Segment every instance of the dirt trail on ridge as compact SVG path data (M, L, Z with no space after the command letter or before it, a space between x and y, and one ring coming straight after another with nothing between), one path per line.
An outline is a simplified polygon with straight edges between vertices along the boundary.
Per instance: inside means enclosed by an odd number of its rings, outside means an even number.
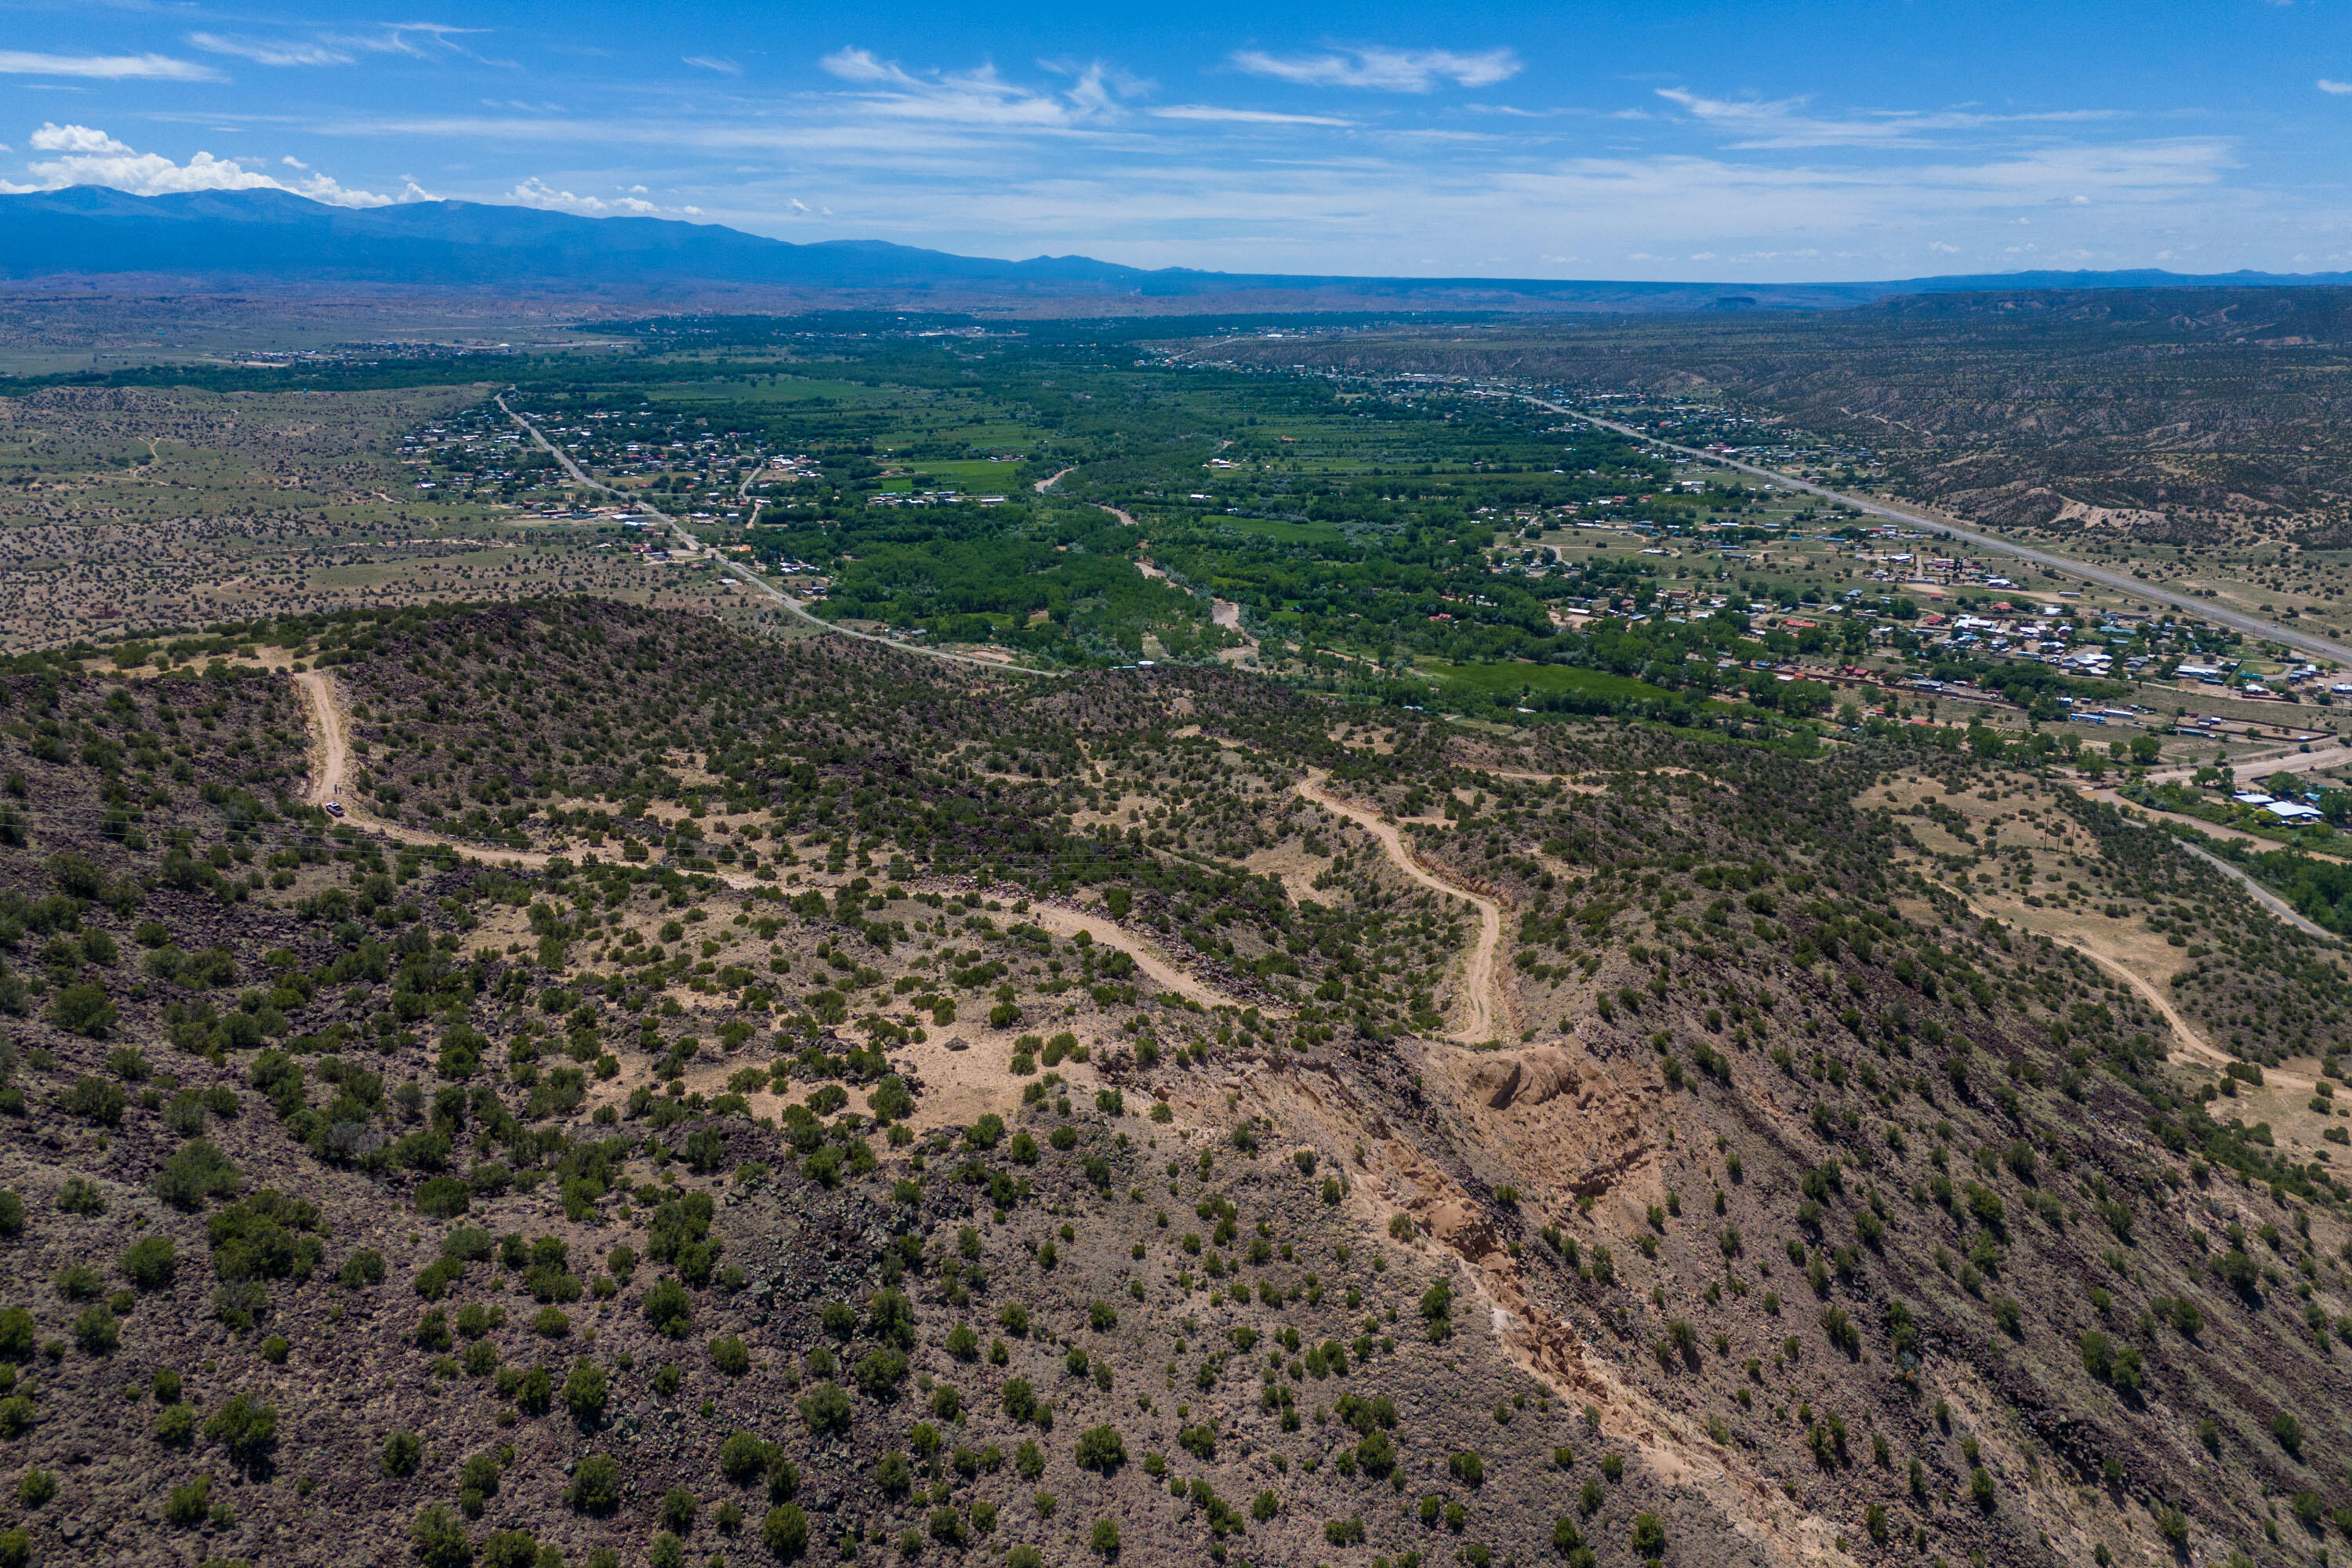
M1507 995L1503 994L1497 959L1502 939L1502 912L1499 901L1443 879L1420 866L1404 842L1400 830L1372 809L1349 802L1328 792L1322 770L1311 770L1296 788L1300 795L1356 823L1375 837L1392 863L1412 880L1440 894L1470 901L1479 911L1480 931L1465 964L1460 996L1465 1016L1452 1037L1461 1044L1483 1044L1496 1039L1509 1026L1512 1011Z

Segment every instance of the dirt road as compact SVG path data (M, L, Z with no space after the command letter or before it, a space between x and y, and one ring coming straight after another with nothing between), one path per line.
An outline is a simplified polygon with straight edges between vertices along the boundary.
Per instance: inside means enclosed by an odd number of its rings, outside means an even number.
M350 753L342 706L330 670L311 670L293 677L308 705L314 734L311 783L304 796L307 804L322 806L332 800L343 805L345 820L371 833L421 847L446 847L483 862L528 868L543 868L551 857L544 853L489 847L375 817L344 795L350 767ZM1027 919L1066 938L1085 930L1096 942L1126 952L1155 984L1206 1006L1242 1009L1256 1005L1268 1016L1282 1016L1283 1010L1235 997L1183 971L1151 944L1101 915L1056 904L1034 902ZM740 872L720 872L719 879L738 891L763 886L757 879ZM913 883L911 890L926 890L921 883Z
M448 847L488 863L533 868L543 868L549 858L546 854L486 846L376 818L352 799L344 798L350 769L350 754L342 710L331 670L312 669L292 678L308 703L314 736L311 783L304 796L307 804L318 806L339 802L346 821L396 841L425 847Z
M1371 810L1332 795L1324 787L1325 773L1312 769L1296 787L1300 795L1354 822L1374 836L1391 862L1409 879L1441 894L1467 900L1479 910L1480 932L1465 965L1459 996L1465 1017L1453 1037L1458 1043L1483 1044L1495 1039L1509 1026L1511 1011L1507 996L1502 994L1497 961L1502 937L1502 909L1497 901L1445 880L1423 868L1412 857L1397 827Z
M2078 939L2067 938L2068 944L2105 970L2126 982L2166 1020L2175 1034L2190 1047L2192 1054L2213 1063L2225 1063L2231 1058L2215 1047L2181 1016L2159 987L2128 966L2104 954Z

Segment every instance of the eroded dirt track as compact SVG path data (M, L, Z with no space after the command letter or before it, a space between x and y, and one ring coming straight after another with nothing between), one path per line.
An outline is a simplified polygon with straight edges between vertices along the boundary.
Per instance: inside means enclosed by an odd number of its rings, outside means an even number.
M1321 770L1311 770L1296 789L1305 798L1357 824L1378 839L1390 860L1410 879L1441 894L1470 902L1479 911L1480 932L1465 960L1458 995L1463 1019L1452 1037L1459 1043L1481 1044L1496 1039L1509 1025L1511 1015L1508 996L1502 994L1497 960L1502 936L1502 911L1497 900L1442 879L1420 865L1405 844L1399 828L1370 809L1329 793Z
M345 820L371 833L422 847L446 847L487 863L533 868L543 868L551 857L544 853L488 846L379 818L345 797L351 758L343 706L330 670L311 670L293 677L307 702L314 735L311 781L304 797L309 805L322 806L333 801L341 805ZM1181 969L1161 951L1104 916L1088 910L1043 901L1033 903L1028 919L1065 938L1085 931L1094 942L1125 952L1155 984L1205 1006L1241 1009L1255 1005L1270 1013L1281 1011L1234 996ZM764 885L743 873L721 872L719 879L730 888L744 891Z

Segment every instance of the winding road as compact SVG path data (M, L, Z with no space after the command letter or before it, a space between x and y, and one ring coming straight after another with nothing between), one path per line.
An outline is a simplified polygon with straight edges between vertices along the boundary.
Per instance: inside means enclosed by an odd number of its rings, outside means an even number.
M1637 428L1526 394L1512 394L1528 404L1644 443L1843 504L1869 515L1937 530L1963 542L2158 603L2241 632L2274 641L2309 655L2352 666L2352 647L2208 601L2154 585L2133 576L2023 545L1918 508L1892 504L1852 495L1772 469L1661 438Z
M377 817L343 795L352 763L343 709L331 670L314 669L292 677L305 700L314 732L314 764L305 801L313 805L340 803L346 821L371 833L422 847L445 847L483 862L525 868L543 868L551 858L549 854L486 846ZM1092 911L1034 900L1027 919L1066 938L1085 931L1095 942L1126 952L1147 976L1163 989L1178 993L1205 1006L1241 1010L1258 1005L1225 993L1181 969L1162 952L1117 923ZM719 879L738 891L767 885L741 872L719 872Z
M1371 810L1329 793L1325 784L1328 774L1312 768L1295 789L1304 798L1355 823L1377 838L1391 862L1412 881L1448 897L1467 900L1479 910L1480 932L1465 965L1460 994L1465 1018L1453 1037L1458 1043L1478 1045L1496 1040L1512 1015L1509 999L1501 986L1497 959L1503 935L1500 902L1448 881L1424 869L1412 856L1397 826Z
M490 847L378 817L345 796L352 760L344 708L331 670L314 668L291 678L306 703L314 734L314 761L305 801L313 806L340 803L346 821L369 832L418 847L445 847L486 863L542 869L552 857L546 853ZM1302 796L1367 828L1402 873L1423 887L1472 902L1481 912L1480 934L1465 965L1463 992L1468 1020L1454 1038L1476 1045L1496 1037L1499 1020L1509 1016L1508 1000L1501 992L1496 961L1502 936L1501 909L1496 901L1431 874L1415 862L1397 829L1370 810L1328 793L1321 772L1314 771L1296 787ZM1278 1012L1223 992L1177 965L1165 952L1117 923L1091 910L1033 900L1029 920L1066 938L1085 931L1094 942L1127 952L1155 984L1207 1006ZM718 879L739 892L765 885L740 872L720 872Z

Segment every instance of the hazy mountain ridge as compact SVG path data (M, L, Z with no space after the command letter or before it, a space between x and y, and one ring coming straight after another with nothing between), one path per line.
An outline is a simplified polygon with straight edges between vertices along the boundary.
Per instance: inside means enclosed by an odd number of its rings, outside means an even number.
M1076 255L999 260L874 240L779 241L713 224L637 217L591 218L520 206L436 200L353 211L278 191L203 192L142 197L101 186L0 197L0 278L21 279L141 275L214 284L356 284L452 289L671 289L689 285L1034 295L1127 295L1155 299L1300 291L1505 308L1650 310L1841 308L1898 295L2025 289L2141 289L2208 283L2247 287L2347 280L2347 274L2293 278L2251 273L2200 279L2154 271L2010 274L1866 282L1761 284L1220 273L1186 268L1144 269Z

